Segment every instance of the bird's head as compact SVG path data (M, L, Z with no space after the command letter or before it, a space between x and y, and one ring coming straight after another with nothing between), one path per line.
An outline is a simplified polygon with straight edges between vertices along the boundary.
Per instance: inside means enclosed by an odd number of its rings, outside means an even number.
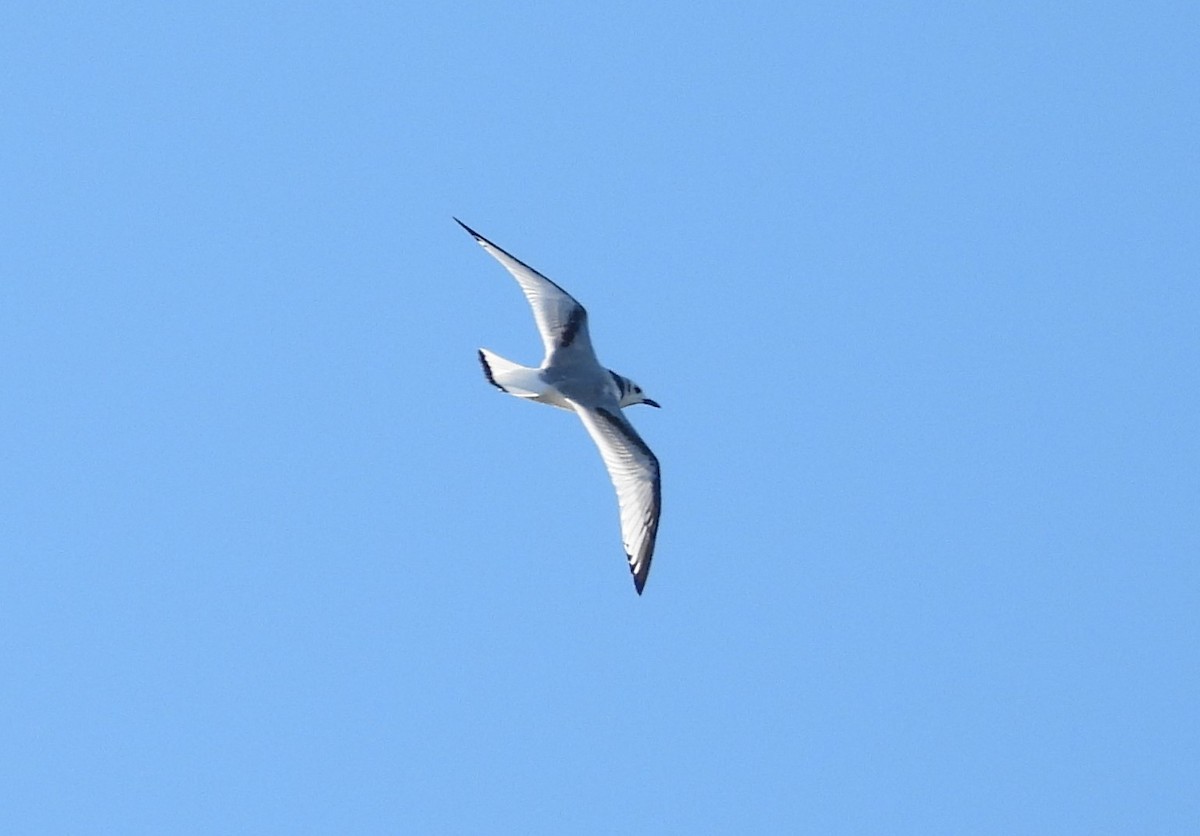
M620 391L619 404L622 408L638 404L643 404L657 408L661 408L658 403L646 396L642 388L632 380L613 373L614 378Z

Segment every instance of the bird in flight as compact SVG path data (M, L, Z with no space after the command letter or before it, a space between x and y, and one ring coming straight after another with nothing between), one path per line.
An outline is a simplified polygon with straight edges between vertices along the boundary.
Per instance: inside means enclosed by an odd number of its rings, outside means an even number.
M637 594L642 594L653 556L661 508L660 467L656 457L620 410L636 403L659 407L635 382L600 365L590 341L586 309L560 286L454 218L458 223L517 280L531 307L546 352L539 368L525 367L482 348L478 354L487 381L508 394L570 410L576 413L596 444L615 487L619 506L623 544Z

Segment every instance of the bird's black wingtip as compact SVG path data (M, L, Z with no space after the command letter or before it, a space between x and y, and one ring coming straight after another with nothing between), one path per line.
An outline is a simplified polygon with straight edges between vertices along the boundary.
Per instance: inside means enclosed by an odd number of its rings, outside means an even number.
M473 237L477 240L483 240L483 237L456 217L452 216L452 219Z
M642 571L638 572L634 571L631 562L630 567L636 592L641 597L648 577L649 565L643 567Z

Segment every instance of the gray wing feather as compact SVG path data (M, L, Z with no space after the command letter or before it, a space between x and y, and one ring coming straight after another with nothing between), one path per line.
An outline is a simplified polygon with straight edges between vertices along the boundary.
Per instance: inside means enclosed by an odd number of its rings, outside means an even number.
M581 304L553 281L491 242L455 218L456 222L461 226L517 280L531 307L545 348L544 365L566 361L569 357L594 357L587 325L587 313Z
M641 594L647 578L654 551L661 509L661 480L658 460L633 427L614 404L612 409L601 407L590 409L576 404L576 411L599 449L616 490L620 511L623 544L637 592Z

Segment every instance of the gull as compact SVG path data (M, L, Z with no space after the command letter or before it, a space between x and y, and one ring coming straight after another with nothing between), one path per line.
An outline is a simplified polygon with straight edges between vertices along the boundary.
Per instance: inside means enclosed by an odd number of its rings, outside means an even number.
M637 403L659 408L635 382L602 366L592 347L585 308L560 286L454 218L458 223L517 280L531 307L546 352L539 368L525 367L483 348L477 352L486 378L494 386L510 395L574 411L599 449L614 486L619 504L623 545L637 593L642 594L654 552L661 507L660 467L656 457L620 410Z

